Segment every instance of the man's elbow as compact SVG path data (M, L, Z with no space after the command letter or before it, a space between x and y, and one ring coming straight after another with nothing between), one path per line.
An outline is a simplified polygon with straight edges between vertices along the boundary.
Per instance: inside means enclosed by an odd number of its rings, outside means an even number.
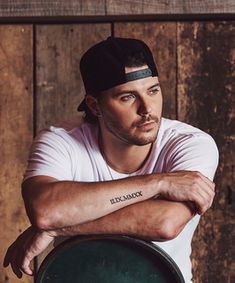
M38 229L41 230L45 230L45 231L53 229L50 227L52 226L50 222L47 218L42 217L38 217L36 216L35 218L30 220L33 226L34 226Z
M55 206L52 202L51 206L50 204L45 205L38 203L40 204L32 204L31 209L30 207L31 212L27 214L33 226L37 227L40 230L54 230L62 228L66 226L70 226L82 224L86 222L91 221L85 217L74 217L75 213L73 209L63 209L63 207ZM76 214L78 215L82 215L82 212L80 211L76 208Z
M157 224L152 230L151 240L154 241L167 241L175 239L180 233L182 231L182 227L177 226L173 221L169 220L165 220L158 226Z
M48 230L53 229L55 228L55 224L60 220L60 216L56 210L49 204L44 200L42 200L39 198L37 199L36 199L25 201L25 206L28 217L32 225L40 230Z
M25 209L28 211L27 212L31 224L40 230L50 230L55 228L55 223L58 222L58 217L55 213L51 213L51 211L47 209L42 207L40 208L31 207L30 209Z
M161 236L163 240L167 241L175 239L179 234L182 230L182 228L177 225L170 220L171 221L168 220L164 221L161 231Z
M54 202L50 201L50 196L49 194L50 190L44 190L44 187L37 183L32 185L29 180L22 184L22 194L24 201L26 211L29 219L32 225L41 230L49 230L58 220L58 213L56 213Z

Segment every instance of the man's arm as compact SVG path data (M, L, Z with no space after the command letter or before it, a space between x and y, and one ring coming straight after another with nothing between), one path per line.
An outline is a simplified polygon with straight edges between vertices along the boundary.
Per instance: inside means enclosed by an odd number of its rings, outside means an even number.
M198 172L178 172L176 173L162 174L159 180L160 196L179 201L171 201L156 199L147 200L122 207L105 216L99 218L94 216L95 219L89 222L77 225L75 216L72 221L73 225L69 225L63 222L67 218L62 215L60 221L60 225L55 222L50 224L56 228L45 231L31 227L21 234L9 248L4 259L4 266L11 264L14 273L20 278L22 275L22 271L28 274L33 274L30 266L30 262L47 247L54 238L58 236L69 236L87 234L124 234L152 240L168 240L177 236L194 214L194 209L190 209L192 200L198 207L198 211L204 212L211 204L214 194L214 184ZM51 205L50 207L56 210L60 206L64 211L72 205L76 205L76 199L68 198L68 202L64 201L60 194L56 191L55 196L58 193L59 202L49 198L46 203L55 201L55 206ZM31 191L28 200L33 200L32 195L38 184L33 188L28 187ZM80 198L84 197L85 202L87 195L83 196L81 193ZM76 215L79 211L75 210L71 207ZM27 194L27 187L25 187L24 194ZM68 187L63 189L68 189L67 194L71 193ZM187 192L190 186L191 193ZM190 200L187 204L183 201ZM98 211L93 211L95 216ZM61 182L55 182L61 185ZM96 197L99 196L97 191ZM177 188L181 188L180 192ZM62 206L65 202L65 207Z
M156 240L160 241L169 240L177 236L183 228L187 222L191 219L194 214L192 210L184 203L175 202L163 200L147 200L121 209L103 217L87 223L76 225L55 230L45 231L40 231L31 226L19 236L15 242L9 247L4 260L4 265L5 267L11 264L13 271L20 279L23 272L29 275L33 274L32 270L30 267L30 262L38 255L58 236L69 236L89 234L120 234L124 235L135 236L149 240Z
M164 200L153 200L149 200L134 204L123 208L110 214L90 222L63 228L48 232L52 237L96 234L106 234L127 235L142 238L153 241L166 241L175 238L181 231L187 223L195 214L193 208L185 202L176 202Z
M54 230L65 227L72 226L92 221L114 212L123 208L157 196L170 200L181 202L189 201L195 203L198 213L202 214L211 206L214 195L214 183L209 180L198 172L183 171L174 173L160 174L155 174L133 177L112 181L84 183L86 182L58 181L50 177L40 176L31 178L23 183L23 195L27 211L31 222L40 229L47 230ZM166 213L168 206L162 204ZM156 213L155 208L152 213ZM173 209L174 213L178 213Z

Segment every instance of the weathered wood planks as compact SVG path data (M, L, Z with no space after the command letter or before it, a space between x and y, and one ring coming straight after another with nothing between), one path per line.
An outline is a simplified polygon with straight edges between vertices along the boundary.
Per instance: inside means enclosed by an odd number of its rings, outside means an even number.
M220 150L220 165L216 178L217 194L213 209L204 215L194 240L193 263L196 283L224 282L229 283L235 281L234 266L232 262L232 232L234 228L234 138L234 124L235 62L234 22L209 22L166 22L114 23L114 34L120 36L131 36L141 38L148 43L153 50L158 66L165 102L164 115L173 118L178 116L180 120L188 122L208 132L215 138ZM31 26L0 26L0 138L1 142L0 209L2 231L0 254L2 258L8 245L28 223L26 218L20 193L20 185L33 133L33 119L38 130L50 124L77 115L76 108L84 93L79 71L79 60L83 52L90 46L111 34L111 23L97 24L61 25L36 25L35 58L36 70L35 100L36 104L34 118L32 113L33 91L32 87L33 39ZM29 276L18 281L9 270L0 268L0 282L31 282ZM134 6L130 9L137 11L141 1L135 2L125 1L125 10L128 11L128 2ZM82 9L96 9L89 0ZM148 1L145 8L142 1L142 9L150 9L153 1ZM107 1L106 11L120 8L107 5L113 1ZM175 1L165 2L170 6ZM23 1L13 1L16 5Z
M83 0L74 1L72 0L62 1L54 0L50 1L44 0L16 0L14 1L2 0L0 4L0 16L5 17L17 17L22 16L26 17L31 16L31 17L38 16L80 16L85 15L89 16L94 15L105 15L105 0L98 0L94 1L90 0L83 1Z
M107 15L123 15L146 14L150 15L169 14L202 14L225 13L233 13L235 10L235 4L233 0L227 1L211 0L207 1L193 0L195 1L181 0L171 0L165 1L157 0L122 0L118 1L114 0L107 0Z
M232 241L231 233L234 226L233 218L235 210L232 206L234 156L234 94L235 90L234 79L235 44L232 36L235 32L234 22L200 22L178 23L176 28L172 23L151 23L115 23L114 28L114 34L118 36L142 38L152 48L160 71L160 80L166 101L164 115L172 118L177 115L180 120L188 122L204 130L214 137L220 149L220 164L215 182L217 186L218 192L213 209L203 217L193 243L194 251L192 256L195 278L195 283L204 282L212 282L216 278L218 282L231 282L235 279L232 264L232 253L230 249ZM224 266L223 272L218 272L219 266ZM217 260L212 264L211 257ZM178 101L176 107L174 101ZM175 89L177 87L177 95Z
M40 25L36 26L36 78L37 83L36 88L36 131L51 125L60 123L64 120L74 120L74 117L78 116L77 107L83 98L85 93L80 73L79 65L80 59L83 54L88 48L111 35L111 26L108 22L104 24L85 24L63 25ZM52 245L45 252L38 257L37 264L39 266L47 253L51 250Z
M198 0L169 0L165 1L159 0L98 0L94 1L90 0L85 1L81 0L75 1L71 0L63 1L51 0L53 1L42 0L38 1L34 0L16 0L14 1L2 0L0 4L0 17L42 17L79 16L109 16L114 15L118 16L127 15L168 15L177 14L181 15L192 14L227 14L235 13L235 4L233 0L223 0L225 1L213 0L204 1Z
M235 141L235 119L234 115L235 95L235 22L196 22L192 23L178 23L178 107L179 119L194 125L211 134L217 143L220 153L220 163L215 181L217 189L217 193L213 208L203 217L193 243L193 260L195 275L195 283L208 282L224 282L229 283L235 281L235 274L234 267L232 263L232 231L234 231L234 221L235 209L233 196L234 192Z
M37 48L37 52L36 56L37 60L37 79L36 102L37 107L36 114L36 124L37 130L54 123L59 122L64 119L69 119L77 115L77 107L85 94L80 74L79 65L80 59L83 53L92 45L102 40L111 35L111 28L110 24L81 24L79 25L40 25L36 27Z
M0 246L0 257L2 261L7 248L15 239L29 224L27 219L21 194L21 182L27 159L29 147L31 143L33 134L32 98L32 27L23 25L13 26L0 26L0 117L0 153L1 159L0 182L0 219L1 223ZM13 283L20 282L32 282L32 278L28 277L18 281L9 268L4 270L1 263L0 270L0 282L5 283L9 282Z
M137 38L143 40L151 49L153 53L155 61L158 67L159 74L159 78L162 90L164 102L164 106L163 115L166 117L176 119L176 105L175 101L176 95L176 23L164 22L161 23L151 22L142 23L115 23L114 28L114 36L130 37Z

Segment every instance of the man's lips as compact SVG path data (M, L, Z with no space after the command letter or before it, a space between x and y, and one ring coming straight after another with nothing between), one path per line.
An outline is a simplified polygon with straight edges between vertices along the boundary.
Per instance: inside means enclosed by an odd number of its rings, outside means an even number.
M147 121L138 125L137 124L137 128L139 128L143 130L149 130L155 127L156 123L155 121L151 120L152 121Z

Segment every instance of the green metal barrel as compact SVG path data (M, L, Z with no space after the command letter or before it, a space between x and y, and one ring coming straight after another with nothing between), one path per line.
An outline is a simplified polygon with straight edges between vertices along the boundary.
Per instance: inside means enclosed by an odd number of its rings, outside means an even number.
M185 282L181 273L175 262L161 249L153 244L139 239L123 236L93 236L89 237L78 237L72 238L56 247L45 259L39 269L36 279L36 283L183 283Z

